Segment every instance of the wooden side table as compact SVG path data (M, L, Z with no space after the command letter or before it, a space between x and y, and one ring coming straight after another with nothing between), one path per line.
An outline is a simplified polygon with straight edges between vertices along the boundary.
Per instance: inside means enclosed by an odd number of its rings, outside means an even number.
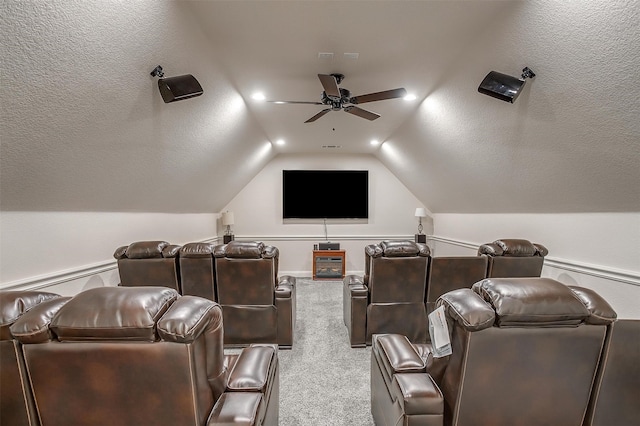
M346 255L346 250L313 250L313 280L319 280L326 279L330 280L343 279L345 275Z

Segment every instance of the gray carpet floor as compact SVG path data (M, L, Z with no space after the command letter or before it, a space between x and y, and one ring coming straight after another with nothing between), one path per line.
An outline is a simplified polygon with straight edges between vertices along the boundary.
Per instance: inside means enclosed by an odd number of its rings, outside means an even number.
M342 281L316 281L306 278L297 278L297 320L292 350L279 350L280 372L280 426L333 426L338 425L361 426L374 426L370 410L370 348L350 348L346 326L343 322L342 305Z

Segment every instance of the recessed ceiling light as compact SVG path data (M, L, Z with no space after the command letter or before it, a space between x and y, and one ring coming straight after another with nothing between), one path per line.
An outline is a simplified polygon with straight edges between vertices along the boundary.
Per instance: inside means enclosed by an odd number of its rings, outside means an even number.
M370 142L370 144L374 146L379 145L379 141L376 139L372 139Z
M259 101L263 101L266 99L264 94L261 92L257 92L252 95L252 99Z
M281 145L285 145L285 143L284 139L279 139L276 141L276 145L283 146Z
M418 98L416 96L415 94L407 94L403 99L407 101L412 101Z

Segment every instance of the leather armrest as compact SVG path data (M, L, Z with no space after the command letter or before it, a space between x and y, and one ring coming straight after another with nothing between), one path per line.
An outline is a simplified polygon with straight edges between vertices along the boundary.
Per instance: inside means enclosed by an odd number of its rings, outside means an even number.
M364 282L363 277L362 277L355 275L348 275L344 277L343 281L344 285L361 284L361 286Z
M533 244L536 249L536 255L543 257L547 256L548 254L548 249L544 246L540 244L534 243Z
M179 255L179 251L180 253L181 246L177 245L169 245L163 249L162 252L162 257L165 258L177 258Z
M278 285L275 290L275 294L276 298L281 299L287 299L291 298L291 297L293 290L291 286L287 285Z
M50 326L51 320L57 313L72 297L59 297L42 302L35 306L24 314L15 322L10 327L10 331L14 338L24 344L37 343L44 343L54 338Z
M236 391L243 392L251 391L264 393L269 383L273 360L276 355L274 346L265 345L263 346L251 346L242 350L229 375L227 386L227 391L232 392Z
M607 325L613 323L617 318L617 314L605 299L591 289L575 286L568 286L581 301L589 311L590 315L586 320L587 324L602 325Z
M263 402L263 394L254 392L225 392L218 400L213 408L206 425L214 425L223 426L236 425L245 426L255 425L259 417L260 409Z
M366 347L366 322L368 298L368 290L362 277L355 275L347 275L343 280L343 320L348 330L351 347Z
M116 249L113 255L114 258L119 260L120 259L128 258L126 256L126 251L128 247L128 245L125 246L121 246Z
M450 359L450 356L438 357L437 358L433 356L433 352L432 343L426 343L424 344L414 344L414 347L426 364L426 372L433 378L436 383L440 383Z
M287 275L285 275L278 278L278 286L283 285L287 285L292 287L295 286L296 282L296 278L293 276Z
M279 278L278 283L275 289L275 303L277 311L277 343L282 348L290 348L293 344L293 336L295 328L296 316L296 289L295 285L296 281L295 277L286 275Z
M278 281L275 291L276 298L285 299L291 298L294 293L295 283L296 282L295 277L289 276L282 276Z
M391 377L397 373L419 373L427 371L425 362L420 356L414 347L405 336L397 334L387 334L385 335L378 335L374 343L374 350L386 370L387 377Z
M359 276L353 275L347 275L343 280L344 286L348 288L350 293L351 297L358 296L362 297L368 295L368 289L364 282L364 278Z
M443 416L444 408L444 398L440 390L430 375L426 373L402 373L394 376L391 392L395 395L396 399L400 402L406 415L432 415L438 417Z

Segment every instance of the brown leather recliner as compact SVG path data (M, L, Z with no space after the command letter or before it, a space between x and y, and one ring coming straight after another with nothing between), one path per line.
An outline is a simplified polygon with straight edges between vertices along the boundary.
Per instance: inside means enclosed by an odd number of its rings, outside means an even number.
M351 347L362 347L372 343L372 335L380 333L400 333L408 336L412 341L425 343L427 339L427 332L425 326L427 319L425 300L430 251L427 245L410 241L383 241L379 244L368 245L365 249L365 275L361 277L354 275L347 275L343 281L343 320L348 329Z
M436 304L444 307L451 339L452 355L434 359L430 345L413 344L405 337L397 334L376 336L372 350L371 383L372 413L377 424L430 425L515 425L519 424L582 425L594 393L594 383L609 341L608 336L616 315L607 302L591 290L567 286L547 278L484 279L469 289L454 290L442 296Z
M532 243L530 241L521 239L501 239L493 242L481 245L478 250L478 255L485 255L489 257L486 278L527 277L540 277L543 265L544 258L548 253L547 248L540 244Z
M35 410L32 393L30 388L22 354L22 345L14 339L10 332L10 326L14 323L23 315L38 305L45 303L58 303L69 299L53 293L38 291L0 291L0 425L10 425L17 426L26 425L33 426L39 424Z
M180 246L172 245L165 241L142 241L119 247L115 252L113 257L117 260L121 286L162 286L181 291L178 257Z
M296 316L296 302L295 277L289 276L278 277L278 264L279 252L276 247L266 245L261 242L250 242L232 241L227 244L216 246L214 251L217 299L222 306L224 316L225 344L232 346L243 346L253 343L276 343L282 348L292 348Z
M180 248L179 255L180 277L181 286L183 295L191 295L203 297L216 302L215 280L214 261L213 256L215 245L207 243L188 243Z
M637 423L640 419L640 405L637 398L640 393L640 334L640 319L620 319L613 324L609 349L604 358L601 373L593 400L592 408L589 412L589 424L595 426L632 425Z
M487 256L451 256L449 257L432 257L429 268L427 284L427 295L426 300L427 310L427 314L431 313L435 308L435 304L438 298L449 291L462 288L471 288L472 285L486 277L488 262Z
M238 355L225 356L223 350L222 312L218 303L192 296L179 296L175 290L162 287L101 287L82 292L54 309L47 309L44 303L32 309L11 326L11 334L23 344L25 362L34 396L38 417L43 425L89 424L94 425L228 425L239 419L248 425L278 425L279 372L276 348L272 345L253 346L245 349Z

